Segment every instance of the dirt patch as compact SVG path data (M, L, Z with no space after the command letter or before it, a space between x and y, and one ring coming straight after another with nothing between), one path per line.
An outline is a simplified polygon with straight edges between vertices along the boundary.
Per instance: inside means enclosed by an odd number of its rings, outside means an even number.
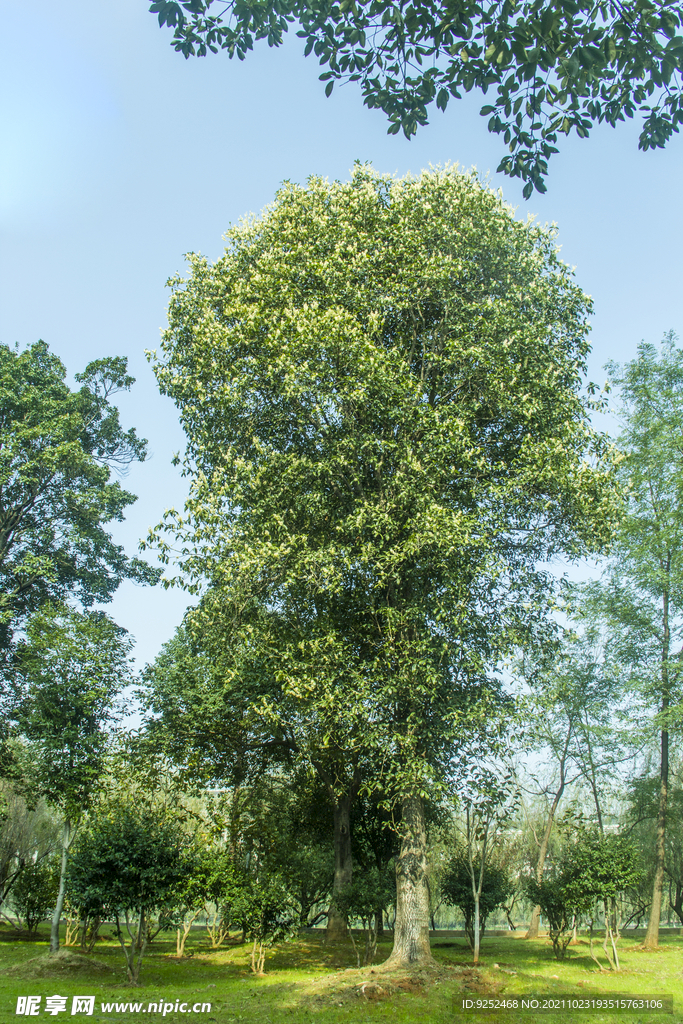
M496 996L505 986L501 983L486 983L477 972L472 971L468 973L463 972L462 977L462 991L468 994L485 995Z
M78 954L74 953L67 949L61 949L56 953L35 957L5 969L4 973L29 978L55 977L86 973L113 973L111 968L100 961Z
M377 1003L397 997L424 996L433 987L445 982L468 994L495 994L504 988L503 984L484 980L479 970L468 965L435 962L413 969L403 968L384 968L383 964L375 967L358 969L351 968L314 979L305 1002L311 1008L319 1009L326 1005L341 1006L361 1002Z
M367 1001L376 1001L388 998L400 993L424 994L426 987L425 979L418 977L408 976L402 978L398 977L391 980L366 980L356 987L356 995Z

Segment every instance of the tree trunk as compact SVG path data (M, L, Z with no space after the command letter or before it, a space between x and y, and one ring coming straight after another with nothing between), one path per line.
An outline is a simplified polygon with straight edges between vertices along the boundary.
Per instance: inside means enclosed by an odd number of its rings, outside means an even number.
M683 886L679 877L671 883L670 881L669 902L671 909L675 912L679 919L680 924L683 925ZM671 886L673 883L674 895L674 899L671 898Z
M131 929L127 910L125 914L126 929L130 938L130 945L126 947L125 938L121 929L118 913L115 917L118 938L124 954L126 958L128 983L133 986L138 984L141 963L147 947L146 913L144 909L140 911L137 933Z
M475 896L474 919L474 932L473 955L473 960L474 964L478 964L480 951L480 902L479 895L478 892Z
M51 925L50 952L54 953L58 951L60 946L59 937L59 930L65 895L65 888L68 851L71 840L71 833L70 820L65 817L62 833L62 849L60 871L60 881L56 905L53 913Z
M665 845L666 823L668 796L668 745L669 737L667 729L661 732L661 756L660 785L655 850L655 869L652 900L646 933L643 944L644 949L653 949L658 947L659 927L661 914L665 861Z
M560 761L560 776L558 788L554 795L546 827L540 847L536 870L536 881L539 886L542 882L545 861L556 812L566 784L566 764L574 723L570 721ZM525 938L529 939L538 937L540 916L541 910L540 906L534 906L530 922Z
M655 850L655 869L652 900L643 949L657 949L661 913L666 851L665 846L668 796L669 758L669 733L666 719L668 714L670 702L669 655L670 637L669 610L669 593L665 588L663 596L662 615L663 636L661 658L661 709L664 726L661 733L660 754L660 792L659 796ZM670 557L666 567L668 572L670 565Z
M555 795L551 808L547 824L540 847L536 870L536 882L540 885L542 881L545 861L557 807L564 788L564 783L562 783L560 788ZM538 905L533 908L529 927L525 935L526 939L538 937L541 909Z
M429 903L427 881L426 835L424 806L423 799L415 794L402 800L402 824L401 847L396 863L396 915L393 950L385 965L389 967L403 967L432 962L429 938Z
M595 805L598 828L600 836L604 836L604 829L602 813L597 781L597 774L592 752L590 737L590 729L588 717L588 713L585 711L584 735L588 756L588 763L591 788Z
M340 892L352 882L352 864L350 814L352 799L351 794L334 798L334 844L335 866L333 888L333 899L328 914L328 922L326 932L326 940L335 940L345 938L347 934L347 927L345 917L339 913L334 902L334 896Z

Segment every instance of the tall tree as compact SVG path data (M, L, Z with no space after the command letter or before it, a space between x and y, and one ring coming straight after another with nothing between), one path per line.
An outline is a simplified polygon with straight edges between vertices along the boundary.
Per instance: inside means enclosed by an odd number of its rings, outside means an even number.
M288 644L260 713L277 715L285 702L304 718L313 705L319 722L330 706L339 732L358 719L382 769L382 787L401 806L394 964L429 958L424 795L453 770L464 733L503 700L494 672L502 656L543 630L549 581L537 564L559 550L574 555L607 541L613 494L599 439L591 432L580 391L589 303L558 258L552 232L516 221L497 194L452 169L396 180L358 166L348 184L310 180L305 188L287 184L264 215L229 232L227 253L213 266L193 255L189 281L176 280L157 374L161 389L176 400L188 439L186 470L193 482L185 516L165 522L182 547L180 582L196 590L210 582L224 651L234 634L254 667L266 644L248 628L256 604L294 632L306 615L318 653L301 664ZM336 672L344 645L351 654L352 684L334 701L325 665L325 621ZM169 559L172 551L160 530L154 538ZM269 626L265 631L271 662L276 648Z
M129 679L128 657L130 642L125 631L100 612L76 613L63 608L49 607L32 615L26 630L26 641L19 650L18 671L21 693L16 714L18 728L31 744L35 760L36 786L49 803L61 810L63 818L59 891L52 920L51 951L59 949L59 927L64 900L68 855L80 817L95 799L104 768L109 738L109 728L116 716L116 698Z
M683 632L683 448L680 441L683 431L683 352L677 348L675 334L667 334L659 351L652 345L640 344L637 358L623 365L609 363L610 376L620 390L622 428L617 442L623 455L618 471L627 489L628 507L618 534L618 542L603 583L587 588L593 604L610 630L611 655L631 672L630 689L635 704L632 721L642 723L638 734L657 734L659 753L659 788L652 900L644 947L657 947L666 857L666 835L669 792L670 730L679 717L683 690L682 654Z
M532 772L528 773L534 784L533 794L544 802L544 820L539 831L531 829L537 848L535 871L536 883L541 884L559 807L564 796L579 779L589 788L596 812L598 831L603 834L602 795L607 781L613 779L618 763L629 755L624 753L615 719L619 704L620 688L609 665L605 665L596 629L589 626L580 637L567 631L554 656L525 659L523 670L531 688L526 708L529 742L541 754L543 778L539 778ZM541 908L537 905L533 909L526 938L537 938Z
M462 0L456 5L438 2L416 6L381 0L315 4L289 0L253 5L221 0L154 0L149 9L158 15L159 24L173 27L173 47L186 57L224 50L242 60L258 40L267 39L269 46L279 46L291 23L299 27L297 35L306 40L305 56L313 52L325 70L320 76L329 97L336 82L360 82L364 103L387 114L391 135L403 131L408 138L427 122L431 103L444 111L450 101L474 89L493 95L481 110L490 131L501 135L508 151L497 170L525 180L525 198L535 189L544 192L548 158L557 151L558 133L586 138L596 123L616 124L638 111L645 117L638 146L643 150L664 146L683 121L682 71L683 67L683 17L678 0L654 0L650 3L577 0L560 4L542 0L511 0L503 5L485 0Z

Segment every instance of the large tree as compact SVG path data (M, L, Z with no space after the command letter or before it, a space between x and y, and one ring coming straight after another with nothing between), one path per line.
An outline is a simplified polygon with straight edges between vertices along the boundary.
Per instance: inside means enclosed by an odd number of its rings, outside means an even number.
M230 0L155 0L150 6L161 24L173 27L173 46L186 57L224 50L242 60L258 40L267 39L269 46L279 46L291 24L305 42L305 55L313 52L324 69L320 77L329 96L336 82L359 81L366 106L381 109L389 119L389 132L412 136L427 120L431 103L444 110L450 101L474 89L491 94L481 112L509 150L497 170L525 179L525 198L535 189L544 192L548 158L557 152L558 134L588 136L596 122L614 125L639 111L644 120L639 142L641 150L664 146L683 121L681 6L676 0L653 0L646 2L605 0L552 3L547 0L510 0L503 4L482 0L412 4L381 0L311 3L292 0L254 4Z
M628 507L619 531L615 551L602 582L588 588L592 606L608 629L611 656L627 673L636 741L658 738L659 789L652 898L645 947L657 947L665 870L670 768L670 731L678 725L683 694L682 650L683 638L683 451L680 440L683 429L683 352L676 347L674 334L668 334L658 352L654 345L641 344L635 359L623 365L609 363L610 376L619 389L622 426L618 442L623 457L618 466L628 497Z
M313 644L300 637L301 662L287 637L269 698L258 697L260 714L277 716L287 704L301 714L333 708L339 734L362 716L365 741L374 749L384 791L400 806L401 849L397 859L397 914L393 963L413 962L429 955L424 800L464 754L455 744L503 700L494 673L502 657L543 629L549 583L538 563L561 551L572 555L600 545L610 537L611 483L580 394L590 302L572 282L570 270L559 261L552 232L519 222L497 194L452 169L396 180L358 166L347 184L311 179L305 188L287 184L264 215L230 231L225 255L215 265L191 255L191 278L176 281L157 372L161 390L175 398L188 439L186 468L192 482L185 516L168 518L166 528L180 539L181 582L195 590L210 583L223 651L234 637L235 674L258 665L261 652L272 661L277 630L251 627L255 607L294 632L307 617ZM321 627L326 621L335 676L343 687L340 655L346 643L352 684L335 696ZM169 559L172 551L160 531L155 538ZM348 608L348 634L339 610Z

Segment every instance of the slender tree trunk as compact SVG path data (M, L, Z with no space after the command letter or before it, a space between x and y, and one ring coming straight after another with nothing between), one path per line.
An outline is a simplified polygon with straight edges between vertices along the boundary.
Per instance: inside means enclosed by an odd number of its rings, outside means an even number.
M353 797L348 794L342 797L334 797L334 845L335 865L333 887L333 901L329 910L326 937L329 941L347 937L347 927L345 919L339 912L334 903L334 896L352 882L353 867L351 845L350 810Z
M555 815L566 784L566 764L569 747L573 731L573 720L570 721L560 761L560 776L558 788L554 795L549 814L547 823L540 846L536 870L536 882L540 885L542 881L545 861L554 822ZM541 910L540 906L535 906L532 911L530 923L524 938L538 938L540 916Z
M652 900L646 933L643 945L645 949L656 949L658 944L665 865L665 849L669 767L669 735L666 719L669 708L670 691L669 668L670 627L669 620L669 595L666 589L663 595L662 616L663 634L661 664L661 676L662 690L661 709L664 722L660 740L660 784L655 849L655 869Z
M466 813L467 851L474 907L473 936L472 946L473 956L473 961L476 965L479 961L481 933L480 901L485 874L490 818L483 829L478 879L475 872L474 845L477 834L481 835L482 821L479 821L478 827L471 817L469 806Z
M602 813L597 782L597 774L592 752L590 737L590 729L587 711L585 717L585 729L584 734L588 755L588 762L591 788L595 805L599 834L604 837L604 829Z
M480 902L479 895L478 892L475 896L474 917L474 932L473 955L473 961L475 965L479 962L480 944Z
M546 857L557 808L564 789L564 781L562 781L560 788L555 794L540 847L536 869L536 881L540 885L542 881ZM525 935L526 939L538 937L541 908L538 905L533 908L529 927Z
M662 730L661 737L660 788L659 797L655 849L655 869L652 900L646 933L643 944L645 949L653 949L658 946L659 928L661 914L665 859L665 845L668 796L668 755L669 737L668 730Z
M60 871L60 881L56 905L53 913L51 925L50 952L54 953L58 951L60 946L59 937L59 930L65 896L65 888L68 851L71 840L71 825L68 816L64 821L62 833L62 847Z
M412 795L402 800L402 824L401 847L396 863L396 914L393 951L385 964L389 967L403 967L432 962L429 938L429 903L427 881L426 837L424 803L420 796Z

